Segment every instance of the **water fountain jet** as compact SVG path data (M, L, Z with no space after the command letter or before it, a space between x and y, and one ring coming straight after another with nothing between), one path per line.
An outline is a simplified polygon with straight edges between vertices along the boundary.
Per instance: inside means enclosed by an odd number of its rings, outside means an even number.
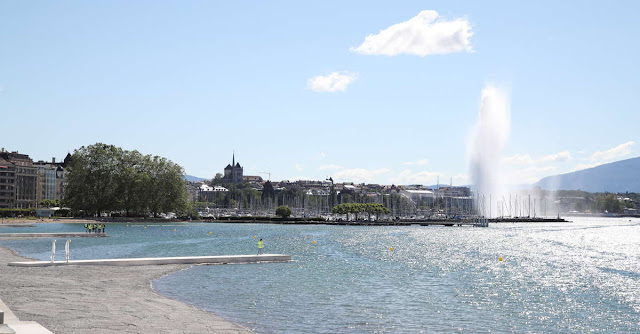
M501 176L502 152L508 140L510 133L510 105L508 95L504 90L492 85L486 85L483 89L480 109L477 122L473 131L469 144L470 173L477 192L478 198L499 198L505 193L505 186ZM490 210L491 204L490 202L480 214L488 216L495 214L498 210Z

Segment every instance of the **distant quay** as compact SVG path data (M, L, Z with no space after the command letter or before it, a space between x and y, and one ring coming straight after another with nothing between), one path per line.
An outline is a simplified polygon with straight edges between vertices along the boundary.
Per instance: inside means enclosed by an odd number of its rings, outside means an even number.
M348 220L336 221L328 221L315 218L290 220L274 219L266 219L246 217L234 217L234 219L225 219L203 220L201 222L221 223L258 224L275 224L298 225L341 225L364 226L401 226L420 225L425 226L436 225L453 226L474 225L474 219L408 219L388 220L370 221L366 220L352 221ZM571 222L561 218L521 217L508 218L503 217L488 219L488 223L546 223L561 222L566 223Z
M561 218L545 218L531 217L533 218L524 217L506 218L502 217L500 218L495 218L489 219L489 223L539 223L562 222L571 222Z

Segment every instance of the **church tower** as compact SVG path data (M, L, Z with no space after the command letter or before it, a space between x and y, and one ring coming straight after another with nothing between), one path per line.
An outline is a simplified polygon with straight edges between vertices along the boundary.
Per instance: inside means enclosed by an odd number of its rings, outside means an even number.
M226 166L224 170L224 174L223 179L226 182L238 183L243 181L243 169L240 164L235 162L235 153L234 151L232 158L232 164Z

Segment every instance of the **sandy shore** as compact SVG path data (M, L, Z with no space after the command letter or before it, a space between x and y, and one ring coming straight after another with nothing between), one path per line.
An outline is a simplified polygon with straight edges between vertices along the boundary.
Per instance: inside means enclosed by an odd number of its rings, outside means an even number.
M152 290L150 281L175 271L188 268L188 265L172 265L129 267L83 266L62 266L39 268L9 267L7 262L25 260L10 249L0 247L0 298L16 315L21 321L36 321L55 333L245 333L250 333L249 330L221 318L213 314L162 296Z

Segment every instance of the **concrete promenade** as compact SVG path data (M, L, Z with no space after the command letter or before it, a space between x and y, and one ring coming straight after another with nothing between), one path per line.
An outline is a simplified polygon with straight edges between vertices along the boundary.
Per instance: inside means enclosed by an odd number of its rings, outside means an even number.
M0 247L0 297L20 320L35 321L53 333L66 334L111 334L118 333L129 334L152 333L156 334L191 333L228 333L243 334L250 333L250 330L219 317L214 314L163 296L154 291L151 281L178 271L188 269L191 265L125 266L85 266L9 267L8 262L30 261L5 247ZM278 270L275 263L273 270Z
M4 314L4 323L5 327L3 329L3 324L0 324L0 333L11 333L12 331L16 334L53 334L53 333L38 323L33 321L20 321L10 309L0 299L0 309ZM6 330L7 326L10 330Z
M109 236L105 233L97 233L75 232L62 232L58 233L0 233L0 238L47 238L54 237L58 238L79 237L105 237Z
M167 257L149 258L135 258L113 259L80 260L60 261L32 261L8 262L8 266L25 267L42 267L72 265L92 265L115 266L132 266L155 265L180 264L218 264L241 263L290 262L292 256L283 254L264 254L262 255L236 255L214 256Z

